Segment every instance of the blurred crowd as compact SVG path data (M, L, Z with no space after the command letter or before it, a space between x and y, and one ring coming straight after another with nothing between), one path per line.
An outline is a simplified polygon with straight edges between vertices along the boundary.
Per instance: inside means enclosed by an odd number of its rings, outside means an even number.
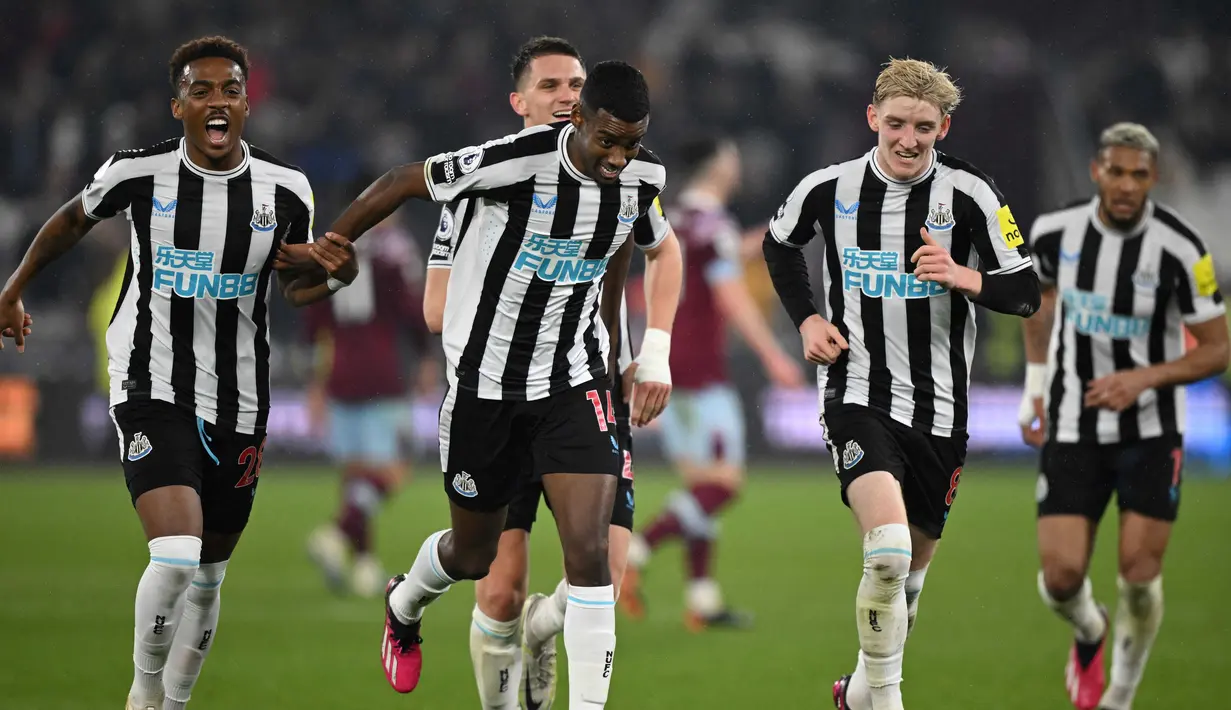
M1219 120L1231 110L1231 22L1221 2L1035 2L1012 9L970 1L830 3L793 1L638 0L580 5L562 0L421 0L353 0L343 3L320 0L206 0L189 4L144 0L50 0L9 6L0 27L0 85L12 101L0 118L0 273L9 274L44 219L82 187L111 152L179 135L170 113L167 60L177 44L203 34L224 33L249 46L252 59L248 140L305 169L316 190L318 231L353 197L356 182L392 165L512 132L521 126L508 107L509 61L518 44L537 34L561 34L577 44L590 62L621 57L640 66L651 82L655 109L648 144L671 165L673 143L697 129L736 136L745 158L744 186L733 207L750 228L763 222L794 184L809 171L862 152L872 146L863 113L878 66L890 56L919 56L949 67L967 93L943 149L972 161L995 178L1023 222L1060 202L1089 193L1085 165L1100 127L1127 118L1150 125L1164 143L1162 198L1174 204L1204 232L1226 276L1231 275L1231 241L1219 232L1218 206L1231 201L1231 137ZM27 307L39 316L39 347L32 358L0 358L0 372L22 369L45 378L91 381L96 360L85 332L91 299L103 292L128 239L123 219L101 225L27 293ZM402 210L403 223L424 251L434 227L435 210L422 206ZM273 369L274 380L295 381L309 365L296 347L278 347ZM296 316L276 304L275 337L299 342Z

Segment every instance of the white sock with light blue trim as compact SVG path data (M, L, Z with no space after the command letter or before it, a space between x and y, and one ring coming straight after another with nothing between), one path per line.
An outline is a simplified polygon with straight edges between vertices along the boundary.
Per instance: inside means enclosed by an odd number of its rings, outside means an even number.
M136 593L133 661L134 665L134 680L129 693L136 708L161 707L163 696L163 671L170 653L185 594L199 566L202 543L200 538L193 536L165 536L149 541L150 560L140 580Z
M905 585L910 569L912 549L909 528L906 524L889 524L874 528L865 535L863 573L856 598L858 633L872 710L902 710L901 683L902 679L903 651L908 632L908 614Z
M567 657L570 692L569 710L581 710L587 708L603 708L607 700L616 644L614 587L610 585L599 587L578 587L570 584L568 588L567 609L564 620L564 640Z
M220 611L220 588L225 578L227 561L200 565L186 593L183 609L171 652L166 664L163 679L166 696L162 710L183 710L189 701L207 655L214 644Z
M470 650L482 710L519 710L518 698L523 660L519 617L509 621L497 621L484 614L476 604L473 610L470 631Z
M405 576L405 580L394 589L389 598L389 604L395 616L403 623L409 624L420 619L426 606L444 594L456 581L444 572L440 562L438 549L439 541L448 530L441 530L431 535L423 544L412 566Z

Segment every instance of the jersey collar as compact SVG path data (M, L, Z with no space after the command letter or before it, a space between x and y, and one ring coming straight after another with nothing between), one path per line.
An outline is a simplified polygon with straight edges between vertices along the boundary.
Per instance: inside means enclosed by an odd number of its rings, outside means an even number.
M242 158L240 164L233 169L226 171L215 171L206 169L193 163L188 156L186 146L186 138L181 137L178 152L182 163L191 171L202 177L213 178L230 178L241 174L248 169L250 161L250 153L248 144L241 139L240 143Z
M874 174L882 181L890 185L899 186L912 186L920 183L931 177L935 170L937 161L937 154L935 149L930 150L930 159L928 167L919 175L909 180L904 181L893 178L883 172L878 163L877 158L878 148L874 147L868 154L868 160Z
M1152 200L1147 198L1141 217L1137 223L1128 230L1121 230L1104 223L1099 214L1100 197L1096 194L1090 201L1090 222L1097 230L1105 236L1121 238L1131 238L1141 235L1146 229L1153 214L1154 204Z
M560 131L558 138L558 147L559 159L568 174L583 183L595 183L592 179L583 174L573 163L568 153L567 147L569 138L575 133L575 127L571 122Z

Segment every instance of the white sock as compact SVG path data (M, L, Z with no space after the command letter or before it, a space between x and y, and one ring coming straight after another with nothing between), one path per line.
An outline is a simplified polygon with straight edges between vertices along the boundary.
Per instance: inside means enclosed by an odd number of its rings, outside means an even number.
M1107 631L1106 622L1093 598L1091 582L1087 576L1077 594L1065 601L1057 601L1050 594L1045 585L1043 571L1038 573L1038 588L1043 601L1061 617L1073 626L1077 640L1083 643L1094 643L1103 637Z
M710 578L700 578L688 581L686 592L686 606L689 611L704 616L719 613L723 608L722 594L720 587L716 581Z
M441 538L449 530L442 530L431 535L423 544L404 581L396 587L390 595L389 604L394 614L401 622L409 624L421 618L423 612L423 608L444 594L456 581L449 577L442 569L439 558L438 546Z
M1152 646L1162 622L1164 607L1162 580L1161 576L1145 583L1130 583L1120 577L1118 581L1119 599L1114 632L1115 640L1113 652L1110 684L1099 705L1114 710L1128 710L1131 706L1137 687L1141 680Z
M205 660L215 640L220 607L220 588L225 576L227 561L200 565L187 591L183 611L163 677L163 683L166 695L162 710L183 710L188 702Z
M848 683L846 696L848 710L862 710L871 707L870 689L867 683L865 660L861 651L858 656L856 667ZM905 582L904 589L907 606L907 638L912 633L918 609L918 599L923 587L928 568L926 566L918 570L910 571Z
M542 602L534 606L532 612L527 615L525 631L527 645L532 649L537 649L557 635L563 632L564 628L568 594L568 587L567 580L561 579L552 595Z
M480 698L482 710L519 710L518 693L522 669L522 650L520 632L520 619L502 622L491 619L480 610L477 605L473 608L470 632L470 651Z
M905 582L908 577L911 557L911 540L908 526L904 524L890 524L874 528L865 535L863 575L857 593L857 626L872 710L902 710L901 682L902 678L903 650L907 634L907 608L905 594Z
M134 661L134 680L129 694L139 708L160 705L163 697L163 671L170 651L178 620L177 615L184 595L199 565L202 542L200 538L193 536L165 536L149 541L150 560L137 587L135 603Z
M567 656L570 692L568 707L572 710L582 710L588 708L603 708L607 700L616 644L614 588L610 585L599 587L581 587L570 585L568 589L567 610L564 619L564 637Z

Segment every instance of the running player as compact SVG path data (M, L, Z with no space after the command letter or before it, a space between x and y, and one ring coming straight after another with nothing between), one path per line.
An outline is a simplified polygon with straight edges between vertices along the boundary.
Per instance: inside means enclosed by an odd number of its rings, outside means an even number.
M668 496L666 507L632 543L620 605L635 618L643 613L638 570L648 562L651 551L672 538L683 537L687 553L686 624L695 631L710 626L744 626L750 622L749 616L728 609L709 568L717 536L717 514L735 499L743 484L744 417L737 391L728 383L724 356L726 323L733 324L760 359L772 383L792 389L803 385L800 367L781 349L743 282L740 230L726 208L740 181L740 155L734 142L704 136L681 145L681 166L688 177L673 210L684 250L685 286L673 337L677 344L672 350L673 401L660 419L666 453L681 474L687 487Z
M614 653L614 595L608 564L608 520L622 466L607 375L608 332L597 315L602 280L608 261L631 235L653 261L667 229L634 230L635 223L653 207L666 180L663 165L640 144L649 122L649 93L640 71L620 61L596 65L566 123L528 128L521 133L393 169L366 190L336 222L333 231L357 237L410 197L445 203L470 197L484 233L460 232L450 279L458 296L447 301L442 328L450 385L440 415L441 460L454 526L429 536L410 571L390 581L386 613L387 638L381 650L387 678L398 692L411 692L418 683L422 663L420 631L423 609L459 579L482 579L489 571L519 477L505 462L528 461L551 501L564 548L569 610L563 628L570 669L570 708L605 706ZM647 336L632 409L633 423L651 422L666 405L669 334L661 329Z
M858 710L900 710L903 649L913 621L925 575L954 501L966 453L969 373L975 345L975 304L1003 313L1029 317L1039 306L1039 288L1023 239L1001 192L975 167L935 150L935 141L945 138L961 94L948 75L927 62L893 59L879 75L866 113L869 127L878 134L877 146L861 157L814 172L797 185L770 223L763 248L776 291L801 334L805 356L817 365L821 420L843 495L863 533L863 573L856 597L857 627L861 651L854 675L841 678L833 687L835 706ZM815 308L802 247L816 236L824 240L822 279L824 317Z
M147 149L116 152L98 171L82 193L65 204L46 222L0 295L0 328L16 332L24 324L21 292L37 273L77 243L99 221L122 212L131 224L131 257L107 335L112 413L120 440L120 456L130 494L148 540L150 560L136 590L133 682L127 698L128 710L179 710L185 706L216 636L221 588L229 559L249 518L259 480L269 406L268 285L280 242L312 242L313 198L305 174L241 139L249 107L246 94L249 62L245 48L224 37L205 37L181 45L170 58L171 114L183 124L184 135ZM353 246L340 237L329 237L308 250L330 278L319 284L281 278L283 293L293 305L305 305L354 280L358 271Z
M470 633L470 646L482 708L501 708L516 704L517 689L508 679L520 678L527 708L549 710L554 700L556 680L556 636L563 631L568 584L563 579L550 597L538 593L527 598L529 578L528 537L536 519L542 488L526 470L510 504L496 557L487 576L475 582L476 601ZM585 66L578 50L566 40L555 37L536 37L525 43L514 57L511 71L514 88L509 103L527 128L567 120L585 82ZM613 395L616 434L624 460L609 528L609 562L613 585L618 593L624 571L634 512L631 424L623 377L615 377ZM461 200L442 208L440 226L429 259L424 304L426 319L432 332L441 332L453 254L463 232L473 228L470 200ZM668 236L656 250L654 278L647 282L651 307L649 326L669 329L678 295L680 269L678 242L668 226ZM633 359L625 305L621 294L618 372L626 373ZM665 220L661 212L654 210L639 220L636 228L655 228L649 222ZM532 209L546 212L554 207L542 199Z
M1211 257L1196 232L1173 211L1148 197L1157 177L1158 140L1142 125L1121 122L1104 130L1089 170L1098 195L1065 209L1040 216L1031 228L1030 242L1044 291L1041 311L1024 323L1028 370L1021 417L1024 440L1042 448L1037 493L1037 530L1041 567L1037 585L1045 603L1074 628L1076 638L1067 660L1065 683L1070 698L1077 709L1129 710L1163 616L1162 563L1180 502L1186 384L1223 373L1228 367L1228 336L1224 307ZM1105 608L1095 601L1087 574L1098 524L1114 491L1119 505L1119 602L1116 617L1110 687L1106 687L1103 651L1110 626ZM1186 352L1185 329L1195 338L1196 346Z
M335 462L344 467L341 503L334 521L318 526L309 537L307 548L333 590L348 589L362 597L380 596L388 579L373 548L372 520L406 475L408 466L401 452L400 439L408 411L407 382L413 372L406 364L402 335L408 335L415 351L423 352L424 328L420 320L421 263L396 213L377 226L356 249L362 271L351 287L308 309L306 323L309 337L317 343L321 359L309 394L315 421L327 420L329 450ZM424 368L435 364L424 360Z

